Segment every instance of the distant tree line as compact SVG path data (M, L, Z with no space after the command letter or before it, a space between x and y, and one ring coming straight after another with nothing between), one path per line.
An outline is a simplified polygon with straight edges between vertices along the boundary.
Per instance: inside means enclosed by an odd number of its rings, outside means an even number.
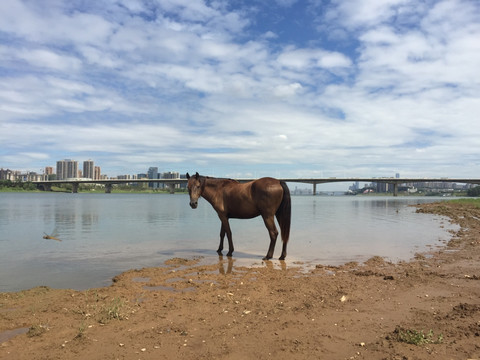
M467 194L468 196L475 197L480 196L480 186L478 186L468 189Z
M0 189L21 190L35 190L37 189L36 185L31 182L24 182L19 180L15 181L7 180L0 180Z

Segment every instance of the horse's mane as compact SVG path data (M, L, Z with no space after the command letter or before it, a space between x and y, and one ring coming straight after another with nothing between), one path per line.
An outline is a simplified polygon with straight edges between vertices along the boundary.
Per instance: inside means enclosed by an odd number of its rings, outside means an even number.
M229 178L222 178L206 176L202 176L206 179L213 180L224 181L228 181L236 183L240 183L237 180Z

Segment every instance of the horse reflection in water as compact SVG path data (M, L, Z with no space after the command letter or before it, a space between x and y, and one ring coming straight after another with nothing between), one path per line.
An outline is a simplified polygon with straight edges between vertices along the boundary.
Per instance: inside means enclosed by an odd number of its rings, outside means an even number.
M221 255L218 264L218 268L219 272L221 275L232 274L233 272L233 266L235 259L234 261L232 257L227 257L227 261L225 263L225 261ZM266 268L272 270L276 269L273 263L267 260L266 262L265 260ZM286 265L285 261L280 261L280 269L284 271L288 270L287 269L287 265Z
M233 259L230 257L227 258L227 269L225 269L225 263L222 256L221 256L218 264L219 268L219 273L223 275L227 274L231 274L233 270Z
M198 205L198 200L201 196L210 203L217 213L221 222L220 242L217 254L222 255L225 234L229 244L228 258L232 256L234 249L231 230L229 223L229 218L247 219L262 216L265 225L268 230L270 238L270 246L264 260L272 259L278 234L274 219L276 218L280 228L283 245L280 260L284 260L286 256L291 222L291 200L289 190L285 182L268 177L245 183L241 183L231 179L223 179L201 176L197 173L193 176L186 174L188 181L188 189L190 197L190 206L195 210Z

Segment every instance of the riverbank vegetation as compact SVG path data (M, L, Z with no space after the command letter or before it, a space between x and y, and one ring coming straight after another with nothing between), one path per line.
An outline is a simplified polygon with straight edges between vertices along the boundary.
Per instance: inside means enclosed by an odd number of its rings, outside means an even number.
M473 206L477 208L480 208L480 198L461 198L463 199L459 199L451 200L451 202L463 205L468 205Z
M478 186L468 189L467 194L468 196L475 197L479 197L480 195L480 186Z
M6 180L0 180L0 191L5 192L11 192L32 191L39 191L36 185L31 182L27 182Z

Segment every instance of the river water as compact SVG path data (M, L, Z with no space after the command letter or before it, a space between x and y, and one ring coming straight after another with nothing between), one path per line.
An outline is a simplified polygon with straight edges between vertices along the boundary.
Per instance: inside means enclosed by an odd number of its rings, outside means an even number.
M202 262L215 263L220 260L215 251L218 247L220 223L216 213L206 201L201 198L197 210L190 209L188 196L181 194L126 194L0 193L0 291L16 291L42 285L58 288L83 289L109 285L113 276L129 269L163 265L164 261L173 257L202 257ZM449 239L448 229L453 228L446 219L437 216L415 213L415 208L407 205L441 200L445 198L413 197L293 196L291 233L286 264L295 267L299 262L313 266L318 263L333 265L353 261L364 261L375 254L391 261L408 260L417 252L427 251L431 246L441 245ZM262 265L262 258L268 250L268 234L261 218L249 220L230 220L235 248L233 265ZM46 234L51 235L56 232L60 241L42 238ZM274 258L279 258L282 240L278 240ZM225 250L229 246L225 240Z

